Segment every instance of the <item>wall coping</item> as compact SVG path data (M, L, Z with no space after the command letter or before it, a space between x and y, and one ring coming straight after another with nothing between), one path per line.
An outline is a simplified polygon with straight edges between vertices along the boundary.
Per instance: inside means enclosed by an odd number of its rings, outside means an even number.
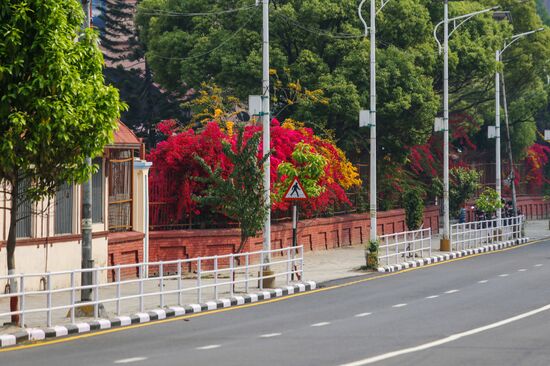
M133 241L142 240L143 240L145 234L141 232L133 231L128 231L124 232L109 232L107 237L108 239L108 244L110 245L115 244L119 244Z
M25 246L30 246L37 245L35 246L51 244L49 245L59 244L78 241L80 243L82 236L81 234L68 234L66 235L58 235L46 237L34 238L22 238L17 240L16 247ZM105 231L98 232L92 232L92 239L101 238L107 238L109 232ZM0 248L4 248L6 245L6 241L0 241Z

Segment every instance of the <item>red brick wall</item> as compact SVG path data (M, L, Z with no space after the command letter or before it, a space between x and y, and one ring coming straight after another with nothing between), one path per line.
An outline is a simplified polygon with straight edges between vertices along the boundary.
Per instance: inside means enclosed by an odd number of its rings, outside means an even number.
M150 231L150 261L170 260L182 258L192 258L225 254L230 253L237 249L240 241L238 229L224 229L222 230L190 230L168 231ZM300 221L298 227L298 243L304 245L305 251L318 250L326 250L340 247L367 243L369 239L370 221L368 213L346 215L328 218L309 219ZM405 216L403 210L392 210L378 213L378 234L381 235L404 231L405 227ZM292 244L292 227L290 222L272 225L272 249L287 247ZM434 233L438 232L439 222L439 206L430 206L425 210L424 221L424 228L431 227ZM262 237L250 239L243 251L257 251L262 249Z
M143 261L143 241L144 235L143 233L130 231L131 232L124 232L108 233L108 250L109 266L139 263ZM138 272L138 268L121 269L121 279L137 277ZM109 280L113 281L115 278L115 271L111 271L109 274Z

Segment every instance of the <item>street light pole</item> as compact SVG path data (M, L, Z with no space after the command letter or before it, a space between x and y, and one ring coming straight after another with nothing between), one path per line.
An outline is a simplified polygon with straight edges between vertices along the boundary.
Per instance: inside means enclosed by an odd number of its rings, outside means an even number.
M367 121L363 121L360 116L360 126L368 126L370 129L370 142L369 179L370 225L370 241L374 243L377 239L377 159L376 112L376 12L376 0L371 0L370 5L370 26L368 26L362 15L362 8L366 0L362 0L359 6L358 11L359 17L363 24L365 29L365 39L370 30L370 111L361 111L361 115L369 116ZM387 4L389 0L382 0L380 10Z
M443 115L444 129L444 150L443 157L444 163L443 174L444 180L443 194L444 218L443 237L440 244L440 249L443 251L450 251L450 243L449 234L450 230L449 183L449 109L448 72L448 45L449 31L448 4L448 0L445 0L444 5L444 45L443 49L444 57L444 75L443 79L444 87Z
M495 74L495 142L495 150L496 173L495 180L496 190L499 200L502 198L501 190L501 143L500 120L500 74L498 70L498 64L500 61L501 50L496 50L496 56L497 70ZM502 210L500 207L497 210L497 219L498 225L496 226L501 226Z
M377 168L376 164L377 154L376 131L376 0L371 0L370 5L370 126L370 175L369 179L370 187L370 241L373 242L377 240Z
M437 24L434 29L434 36L438 44L440 53L443 47L444 60L443 83L443 130L444 134L443 171L443 199L444 215L443 236L440 243L440 247L441 251L448 251L451 249L450 236L450 218L449 195L449 88L448 84L449 80L448 57L449 47L448 42L449 38L458 28L476 15L482 14L500 8L498 6L455 17L450 19L448 15L448 0L444 0L444 20ZM442 47L437 36L437 28L442 25L444 26L444 38ZM449 32L449 23L453 22L453 29Z
M82 244L81 251L81 269L93 268L92 253L92 183L91 174L90 174L87 181L82 184L82 202L81 225ZM84 28L91 28L91 4L90 0L83 0L82 3L83 9L85 13L85 21ZM83 271L81 274L81 280L82 286L90 286L92 283L92 272ZM86 288L81 290L81 301L84 302L91 301L92 288ZM92 165L92 161L90 157L86 157L86 164L89 169Z
M262 115L263 137L263 156L267 155L270 150L270 95L269 66L270 62L269 43L269 0L262 0L263 6L263 69L262 92ZM269 208L264 224L263 239L263 262L269 269L271 242L271 220L270 197L270 158L264 162L264 199L265 203Z
M498 63L500 63L502 59L502 55L506 49L518 40L524 37L544 30L544 27L534 30L514 35L504 42L504 47L500 50L496 50L496 57L497 69L495 75L495 123L496 145L496 153L495 157L496 163L496 189L499 199L501 199L501 184L501 146L500 142L501 138L500 123L500 74L498 68ZM508 145L510 165L510 177L512 188L512 196L514 216L517 216L517 209L515 188L513 166L513 158L511 149L510 134L508 122L508 115L505 90L503 90L504 94L504 102L506 123L508 140ZM497 215L499 226L501 223L502 212L501 208L497 208ZM504 87L504 75L502 75L503 89Z

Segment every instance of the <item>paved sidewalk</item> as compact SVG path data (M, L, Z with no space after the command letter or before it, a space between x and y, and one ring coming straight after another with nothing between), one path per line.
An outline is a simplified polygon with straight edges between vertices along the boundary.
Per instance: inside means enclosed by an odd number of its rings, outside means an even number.
M304 270L306 279L321 283L326 281L340 279L348 277L364 275L370 273L361 269L366 263L364 249L363 245L354 245L356 246L347 247L324 251L306 252L304 256ZM550 237L549 220L539 220L535 221L527 221L525 227L525 235L531 240L535 240ZM432 239L432 256L448 253L439 251L439 235L437 234Z
M361 268L365 265L365 254L363 244L323 251L306 252L304 256L304 280L319 283L356 276L375 275L375 272L367 271ZM550 231L548 227L548 220L540 220L538 221L528 221L525 228L526 236L533 240L550 237ZM32 327L45 327L45 313L28 315L26 323ZM125 301L120 315L129 314L139 311L138 300L130 301ZM66 317L67 310L59 310L52 316L54 325L68 324L71 320ZM145 310L150 310L159 307L159 296L152 296L145 299ZM39 308L44 306L44 297L33 300L31 297L27 301L28 308ZM190 291L184 295L183 302L189 304L197 302L196 291ZM439 255L445 253L439 251L439 237L432 238L432 255ZM151 282L145 284L146 292L158 291L158 281L152 278ZM106 317L115 316L115 303L106 304ZM176 295L166 295L166 306L177 305ZM257 280L251 273L250 282L250 292L257 292ZM164 289L168 291L175 289L176 281L166 280ZM18 328L10 327L0 327L0 334L13 333ZM214 298L213 291L203 291L203 300L210 300ZM136 288L127 288L122 290L122 295L131 295L136 293ZM101 298L114 297L110 293L115 291L114 287L101 290L107 292ZM184 280L184 287L190 289L196 284L194 280ZM220 289L219 298L230 297L229 290ZM275 286L282 286L286 285L284 278L279 277ZM245 294L244 285L237 289L236 294ZM66 299L54 299L53 305L60 305L59 301L66 301ZM77 318L78 322L92 320L89 318ZM274 268L276 272L283 273L285 268ZM203 283L211 283L213 279L205 279ZM2 303L0 306L4 309L8 305ZM220 282L225 281L221 277Z

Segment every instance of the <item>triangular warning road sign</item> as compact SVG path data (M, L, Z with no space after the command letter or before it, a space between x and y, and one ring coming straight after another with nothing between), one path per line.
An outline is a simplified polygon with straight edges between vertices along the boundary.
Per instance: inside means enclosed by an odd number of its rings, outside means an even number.
M293 200L305 200L308 198L306 193L301 184L298 178L296 176L292 182L283 198L283 199L292 201Z

